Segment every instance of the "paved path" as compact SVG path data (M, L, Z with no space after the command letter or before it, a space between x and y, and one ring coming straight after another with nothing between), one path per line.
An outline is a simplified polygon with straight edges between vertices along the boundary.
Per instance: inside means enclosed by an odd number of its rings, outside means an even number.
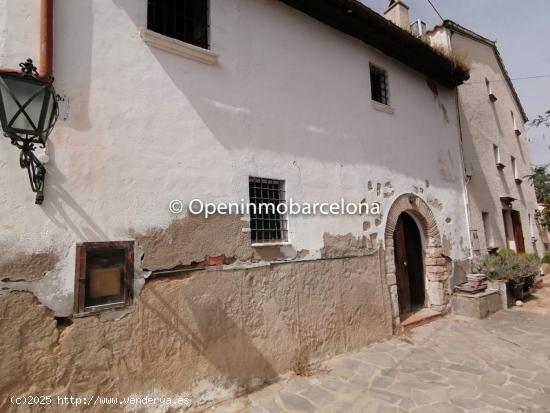
M340 356L324 363L329 371L309 377L294 377L269 386L260 391L210 410L220 413L239 412L261 413L290 412L340 412L345 413L362 412L420 412L424 413L469 412L550 412L550 286L538 293L539 298L529 301L522 309L499 312L486 320L477 321L451 316L414 329L409 335L371 346L363 351Z

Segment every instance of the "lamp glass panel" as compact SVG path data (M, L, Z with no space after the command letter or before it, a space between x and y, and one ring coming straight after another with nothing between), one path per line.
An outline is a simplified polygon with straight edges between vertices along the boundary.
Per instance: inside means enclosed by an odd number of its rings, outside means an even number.
M21 106L25 104L29 99L33 98L24 109L37 128L40 119L40 115L42 110L43 100L45 89L43 85L33 82L26 81L21 78L3 78L6 84ZM35 131L35 129L22 112L18 112L20 107L11 99L12 104L6 107L6 114L9 123L15 117L12 127L16 129L28 131L31 133ZM33 97L38 91L42 91L37 96Z
M56 109L57 105L55 99L55 94L51 85L42 83L28 78L13 76L2 76L0 80L0 89L6 121L2 126L5 131L44 137L44 135L52 126L49 121L55 120L52 116ZM42 111L45 104L46 106L45 116L41 119ZM20 112L20 106L26 105L23 110ZM23 112L26 113L32 122L32 124Z

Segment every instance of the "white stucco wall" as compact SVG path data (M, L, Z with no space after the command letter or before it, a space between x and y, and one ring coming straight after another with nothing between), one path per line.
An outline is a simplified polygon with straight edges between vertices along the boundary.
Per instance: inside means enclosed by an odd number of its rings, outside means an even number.
M535 222L535 213L537 206L534 189L527 177L531 172L531 166L528 143L520 108L507 82L492 47L457 32L451 34L443 27L432 34L432 41L439 45L450 42L453 51L464 58L471 68L471 77L465 84L459 87L459 94L464 143L465 160L473 175L468 187L471 209L471 219L472 229L478 230L481 252L486 252L486 247L515 248L511 221L507 221L508 231L508 240L506 237L500 197L509 196L516 199L511 208L520 212L523 234L526 251L540 253L544 250ZM496 166L493 145L498 145L501 162L506 166L501 171ZM518 176L524 180L520 184L516 184L511 158L516 160ZM491 91L498 100L493 103L489 98L485 79L490 80ZM482 212L488 212L487 233L485 235ZM511 112L513 112L517 127L521 132L520 137L516 136Z
M248 196L248 176L284 179L288 196L297 202L356 201L381 202L384 214L401 193L416 193L432 206L442 237L450 242L452 258L461 259L469 256L469 240L464 203L462 171L454 91L439 86L437 98L427 84L426 78L382 53L275 0L213 0L211 10L211 49L220 55L218 64L208 66L145 45L138 32L146 25L146 0L103 0L87 1L55 0L54 69L56 90L68 98L68 119L59 121L50 139L44 205L36 206L24 171L18 167L18 153L6 138L0 145L0 224L3 228L0 244L4 256L52 250L63 258L39 283L2 283L13 289L30 289L60 316L71 312L74 281L74 246L76 242L131 239L133 233L167 225L176 218L168 212L169 200L237 201ZM25 13L20 11L20 1L0 0L0 10L8 10L8 18L0 14L2 41L9 45L0 52L0 66L13 66L28 56L37 58L38 25L25 26L35 3L29 0ZM297 250L309 250L308 258L319 258L324 233L363 235L363 216L316 217L290 217L290 241ZM388 70L393 115L375 110L370 100L369 61ZM376 185L390 182L391 196L377 195ZM373 216L369 235L376 231L383 240L384 216L377 227ZM21 36L20 27L35 27Z

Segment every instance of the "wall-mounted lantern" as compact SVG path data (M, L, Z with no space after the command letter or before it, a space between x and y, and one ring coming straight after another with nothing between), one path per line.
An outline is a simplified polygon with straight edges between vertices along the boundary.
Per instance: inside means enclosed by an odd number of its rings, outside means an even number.
M37 145L44 147L58 117L58 106L53 85L53 78L45 79L40 78L36 68L30 58L24 63L20 64L21 72L0 72L0 120L4 135L10 139L12 144L21 150L20 159L20 166L27 169L32 190L36 193L35 204L42 204L46 169L33 152Z

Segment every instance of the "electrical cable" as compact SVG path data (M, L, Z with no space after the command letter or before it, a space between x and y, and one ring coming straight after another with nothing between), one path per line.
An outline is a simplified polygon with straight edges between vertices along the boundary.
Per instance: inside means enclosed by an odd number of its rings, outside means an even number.
M434 11L435 11L442 21L443 23L444 21L444 19L432 2L431 0L427 0L429 4L430 4Z

